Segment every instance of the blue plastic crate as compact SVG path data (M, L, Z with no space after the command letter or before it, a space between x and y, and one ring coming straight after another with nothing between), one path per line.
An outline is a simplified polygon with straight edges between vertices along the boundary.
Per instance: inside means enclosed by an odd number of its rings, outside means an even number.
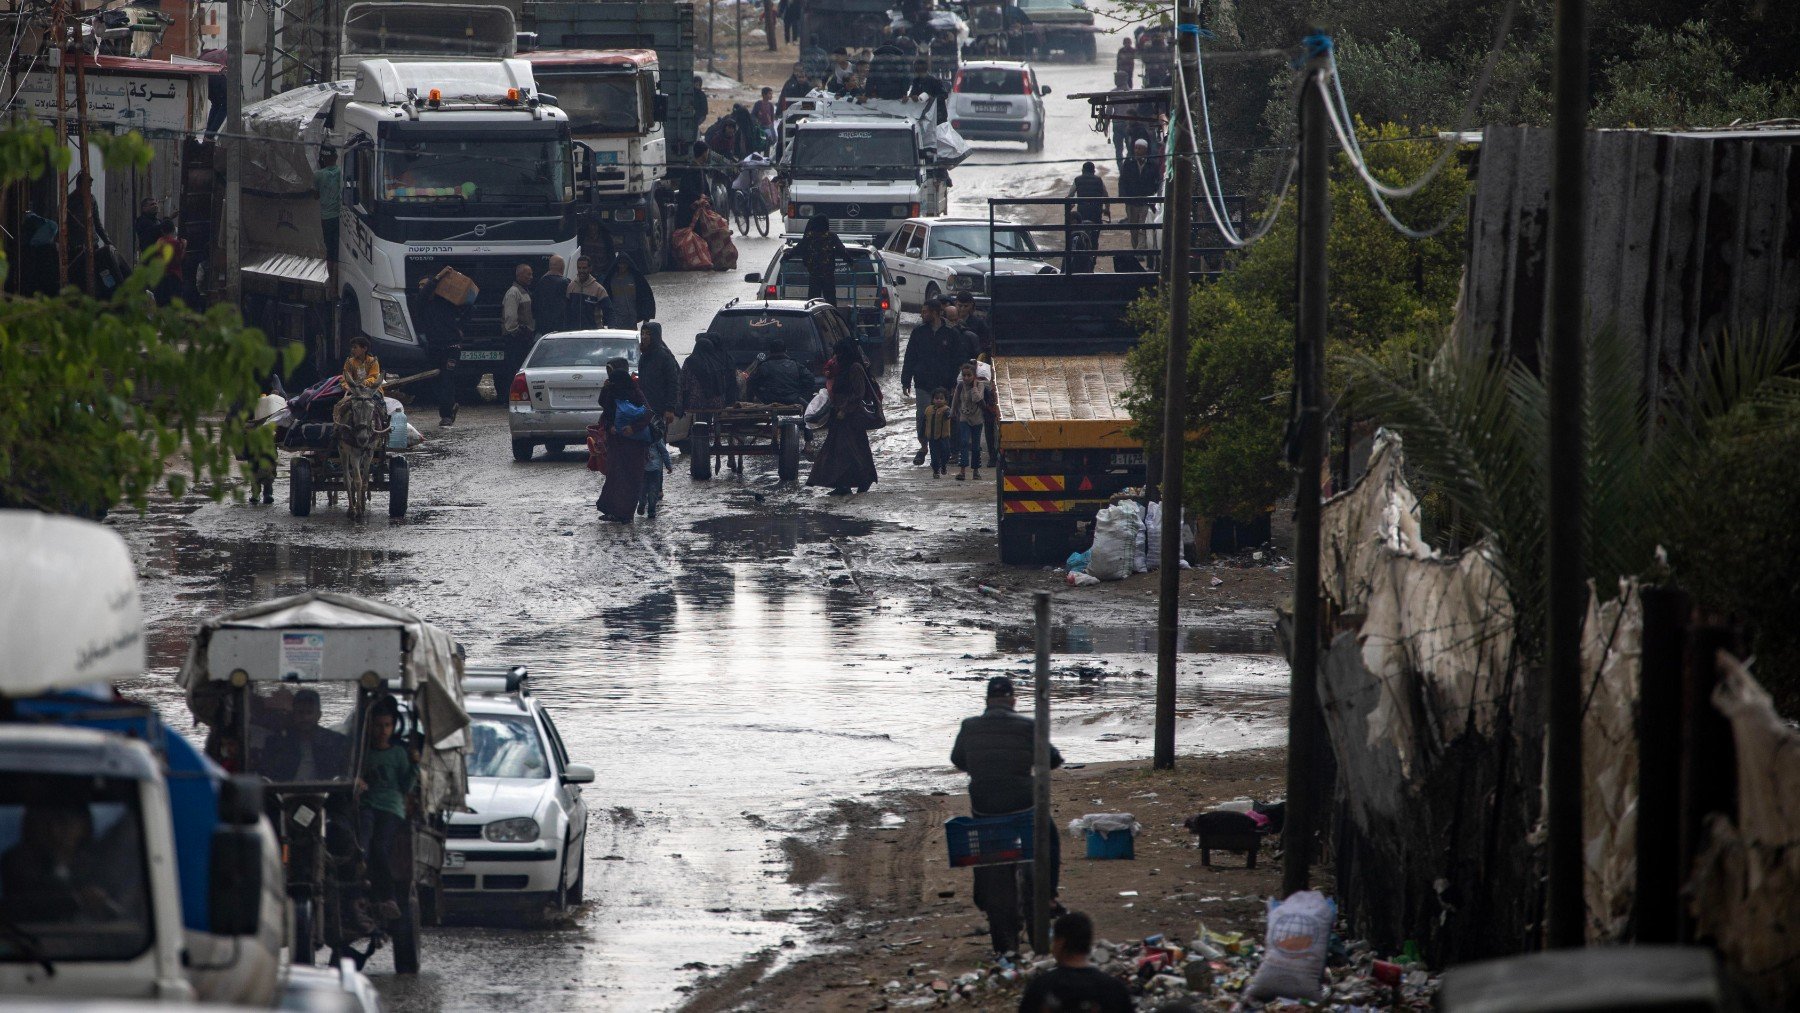
M1106 836L1092 829L1086 831L1086 858L1102 860L1122 859L1135 860L1134 843L1135 835L1128 830L1117 830Z
M997 817L954 817L944 823L949 862L951 868L961 868L1026 862L1033 860L1033 813L1027 812Z

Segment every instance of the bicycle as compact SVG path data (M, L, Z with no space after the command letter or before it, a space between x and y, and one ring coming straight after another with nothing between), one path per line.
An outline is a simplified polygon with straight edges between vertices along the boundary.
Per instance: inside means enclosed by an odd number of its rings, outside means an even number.
M763 174L771 164L767 158L753 153L742 161L740 174L732 181L730 192L730 208L740 234L748 236L752 220L756 225L759 235L766 237L769 233L771 215L777 205L764 193L768 182Z

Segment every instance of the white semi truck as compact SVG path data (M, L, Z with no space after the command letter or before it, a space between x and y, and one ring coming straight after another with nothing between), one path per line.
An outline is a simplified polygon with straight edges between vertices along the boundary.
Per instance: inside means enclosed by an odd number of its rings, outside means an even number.
M344 15L339 81L299 88L246 108L244 125L254 139L247 149L243 219L245 312L275 341L303 341L320 374L336 371L351 337L365 335L386 365L403 369L436 365L420 327L421 282L450 266L473 279L480 291L461 326L459 382L468 389L490 371L501 393L522 349L507 349L501 334L501 301L520 263L541 275L552 254L572 264L577 252L577 184L568 117L540 96L530 62L515 57L515 21L507 8L410 3L356 3ZM337 194L320 194L314 181L323 151L333 152L342 176ZM328 251L320 209L335 197L340 207L336 251Z
M815 93L792 103L784 114L780 172L787 189L784 228L789 234L802 232L808 220L820 214L829 218L833 233L884 239L909 218L942 215L948 210L949 169L968 154L967 145L950 125L935 123L932 103L872 99L864 103Z

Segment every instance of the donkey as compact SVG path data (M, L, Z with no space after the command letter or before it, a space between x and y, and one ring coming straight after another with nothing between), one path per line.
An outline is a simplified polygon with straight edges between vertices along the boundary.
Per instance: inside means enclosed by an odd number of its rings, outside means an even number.
M339 457L343 469L347 503L347 516L353 520L363 520L366 516L370 487L370 471L376 451L386 443L391 425L382 396L377 392L347 394L336 415Z

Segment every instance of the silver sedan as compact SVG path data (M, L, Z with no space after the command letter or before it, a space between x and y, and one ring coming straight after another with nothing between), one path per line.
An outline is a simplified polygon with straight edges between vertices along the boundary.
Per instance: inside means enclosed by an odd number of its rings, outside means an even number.
M598 395L606 376L605 364L613 358L624 357L636 368L638 356L638 336L634 330L606 330L561 331L541 336L531 349L509 391L508 417L513 459L520 462L530 461L536 446L543 445L553 454L570 445L585 444L587 427L599 421Z

